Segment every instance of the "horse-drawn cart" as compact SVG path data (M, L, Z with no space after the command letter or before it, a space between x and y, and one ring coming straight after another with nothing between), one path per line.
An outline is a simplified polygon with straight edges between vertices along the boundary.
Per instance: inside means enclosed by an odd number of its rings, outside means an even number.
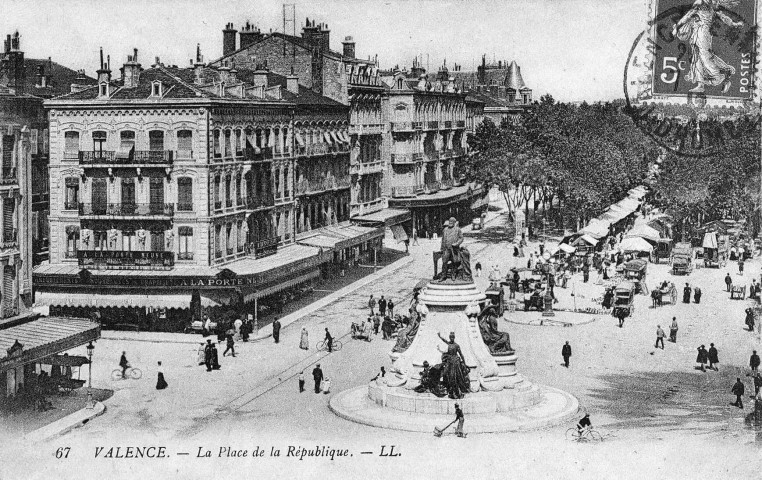
M677 305L677 290L673 282L664 282L659 286L651 291L651 296L654 307L661 306L667 303L674 305Z
M612 316L619 318L622 318L630 316L634 313L634 299L636 284L630 281L623 281L615 287L612 309Z

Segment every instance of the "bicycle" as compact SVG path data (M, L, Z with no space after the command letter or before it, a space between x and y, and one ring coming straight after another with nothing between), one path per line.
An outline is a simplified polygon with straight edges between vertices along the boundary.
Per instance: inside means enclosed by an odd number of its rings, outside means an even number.
M597 431L591 427L580 430L576 427L571 427L566 432L566 439L570 441L585 442L591 441L595 442L599 442L603 440L602 435Z
M140 369L129 366L125 369L124 376L121 368L113 369L111 376L112 380L130 379L139 380L142 376L142 372Z
M332 342L332 351L335 352L341 350L341 349L343 345L341 341L334 339ZM316 349L319 351L326 351L328 350L326 341L324 340L319 342L316 345Z

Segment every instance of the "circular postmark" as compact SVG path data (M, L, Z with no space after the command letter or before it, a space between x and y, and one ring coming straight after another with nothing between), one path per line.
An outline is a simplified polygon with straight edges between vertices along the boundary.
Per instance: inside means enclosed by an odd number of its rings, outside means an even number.
M627 112L639 128L661 146L679 155L690 156L712 155L724 146L728 140L756 132L761 117L757 96L757 0L653 0L649 7L649 23L632 44L625 67L623 83Z

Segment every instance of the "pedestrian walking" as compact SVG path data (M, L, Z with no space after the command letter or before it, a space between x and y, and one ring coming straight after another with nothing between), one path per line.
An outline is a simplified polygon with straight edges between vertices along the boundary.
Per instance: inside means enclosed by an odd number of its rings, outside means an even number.
M694 287L694 303L699 304L700 302L701 297L702 293L701 289L698 287Z
M732 284L732 278L729 273L727 273L725 278L726 290L727 292L731 292Z
M656 339L655 348L658 348L660 344L662 349L664 349L664 339L666 335L664 331L659 324L658 326L657 324Z
M241 333L243 342L248 342L250 334L253 332L253 325L249 318L248 319L248 315L244 320L243 324L241 328Z
M211 335L212 331L212 329L211 320L208 315L204 315L204 320L202 328L202 336L205 337Z
M308 333L306 327L302 327L300 337L300 341L299 348L305 350L309 350L309 346Z
M373 295L371 293L368 303L368 307L370 311L371 316L375 315L376 300L375 299Z
M374 327L374 319L378 317L368 317L365 323L365 325L363 329L363 332L365 336L365 340L369 343L372 339L372 334Z
M710 347L708 351L708 356L707 356L709 364L709 368L717 371L718 369L716 365L719 363L718 355L718 351L715 347L713 343L710 343Z
M755 323L754 313L752 308L747 308L745 311L746 315L745 320L749 332L753 332L754 331Z
M670 327L670 336L669 340L673 343L676 343L676 338L678 330L678 324L675 317L674 316L671 324Z
M298 376L298 379L299 393L303 393L305 391L304 386L305 386L304 371L301 371Z
M478 278L481 276L482 266L480 262L476 262L475 267L475 271L477 279Z
M587 283L589 279L589 275L590 267L587 263L584 263L582 267L583 279L583 283Z
M205 347L205 364L208 372L212 371L212 349L213 345L211 341L211 339L207 339L207 343Z
M384 295L381 295L381 297L378 302L378 307L379 313L381 317L385 316L386 313L387 301L384 297Z
M379 315L377 315L373 317L373 334L378 335L380 327L381 322L380 318L382 317Z
M416 228L413 228L412 231L413 243L414 247L415 245L419 245L418 238L418 232Z
M235 334L240 337L242 334L241 329L243 325L243 321L239 318L237 318L234 322L234 324Z
M218 352L216 344L212 344L211 347L211 353L212 369L215 370L219 370L221 367L219 363L218 354Z
M390 298L388 301L387 306L388 316L392 318L393 318L394 314L394 307L395 305L392 299Z
M730 391L736 396L736 401L730 404L741 409L745 408L743 406L742 397L745 391L745 386L737 376L737 380Z
M686 282L685 286L683 290L683 303L687 303L686 304L690 303L690 299L692 291L691 286L690 288L689 283Z
M738 265L739 275L743 276L744 270L744 260L742 256L740 256L738 261Z
M231 352L231 356L233 357L237 356L235 354L234 344L235 344L233 332L229 331L227 335L226 342L226 348L224 352L223 351L223 356L226 356L229 351Z
M273 329L272 333L273 337L275 343L279 343L281 324L277 317L276 317L272 324L272 329Z
M198 349L197 354L197 362L199 366L204 365L205 363L205 343L201 342Z
M312 372L314 383L314 392L318 395L320 392L320 386L323 379L323 372L321 368L319 363L315 367Z
M572 350L568 340L567 340L562 348L562 355L564 362L564 366L569 369L569 362L570 358L572 355Z
M750 357L750 359L749 364L752 371L753 372L757 372L760 365L760 358L755 349Z
M333 343L333 338L330 333L327 327L325 329L325 335L324 340L327 347L329 353L332 353Z
M706 372L705 367L708 358L708 354L706 350L704 345L701 345L698 349L698 351L696 361L699 365L699 369L704 372Z
M163 371L162 362L158 360L157 375L157 380L156 389L158 390L162 390L168 388L168 384L165 379Z
M459 437L465 437L463 430L464 420L464 416L463 412L458 403L455 403L455 413L457 422L458 422L456 427L455 434Z
M755 372L751 374L747 374L747 376L752 377L754 389L754 394L750 397L755 398L759 396L760 389L762 389L762 376L759 372Z

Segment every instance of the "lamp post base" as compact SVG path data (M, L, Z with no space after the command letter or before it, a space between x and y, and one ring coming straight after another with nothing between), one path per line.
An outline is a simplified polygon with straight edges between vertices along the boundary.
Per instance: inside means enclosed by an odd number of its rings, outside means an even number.
M87 399L86 408L91 409L95 408L95 403L93 399L92 393L90 388L88 386Z

